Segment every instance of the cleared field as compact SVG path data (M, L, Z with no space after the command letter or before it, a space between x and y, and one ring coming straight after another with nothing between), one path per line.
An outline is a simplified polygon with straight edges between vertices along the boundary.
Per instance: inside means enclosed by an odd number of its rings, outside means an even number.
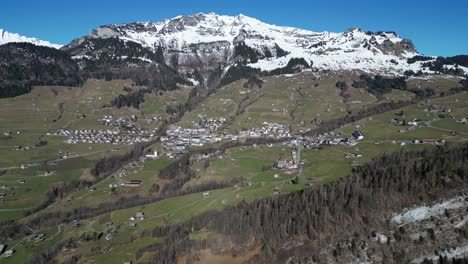
M5 170L0 177L0 186L5 186L6 196L0 199L0 221L20 218L26 210L36 206L46 199L45 194L51 186L67 183L78 179L100 159L106 156L127 152L131 146L124 145L80 143L76 144L63 144L66 137L58 136L49 136L45 134L62 128L69 129L91 129L106 130L112 128L101 124L99 120L105 115L120 117L135 115L139 116L138 125L147 128L157 128L162 122L149 123L144 122L144 118L158 116L164 118L169 117L165 112L166 104L178 104L186 101L190 88L183 88L176 91L158 94L147 94L145 102L148 107L144 112L137 109L125 107L119 109L103 106L109 103L120 94L126 93L124 89L139 89L131 81L123 80L104 81L100 80L89 80L81 87L76 88L62 87L35 87L31 93L12 98L0 99L0 170ZM81 197L82 202L94 204L101 200L112 199L108 186L110 179L98 184L99 191L90 196L89 190L83 190L69 197L77 198ZM145 170L137 175L143 182L142 188L136 191L147 192L153 181L155 172ZM52 166L46 165L48 160L56 160L57 164ZM37 162L35 166L19 168L31 162ZM65 207L69 207L70 203L63 202ZM61 208L61 202L57 202L57 208ZM22 146L22 150L16 150L18 146ZM126 195L132 195L128 189ZM135 175L129 174L128 179ZM26 183L19 183L24 179Z

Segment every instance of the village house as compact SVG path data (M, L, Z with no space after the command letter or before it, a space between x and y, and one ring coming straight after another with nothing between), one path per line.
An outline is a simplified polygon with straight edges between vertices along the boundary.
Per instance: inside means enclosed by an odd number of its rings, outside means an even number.
M105 237L107 241L114 239L112 238L116 235L116 231L112 230L113 231L108 232Z
M33 241L37 243L41 242L45 240L46 235L42 233L41 233L37 235L32 238L32 242Z
M408 125L411 126L417 126L423 121L419 119L413 119L413 120L408 122Z
M357 158L362 157L362 155L357 153L346 153L345 156L347 158Z
M362 140L364 138L363 134L359 131L354 131L352 134L353 137L357 140Z
M155 150L145 155L146 158L152 159L156 159L158 156L158 152Z
M1 255L4 257L10 257L16 252L12 249L8 250L7 250Z
M279 195L280 193L279 187L275 186L272 191L272 195Z
M137 187L141 185L141 180L131 180L129 181L124 183L124 186L133 187Z
M144 220L144 213L142 212L137 212L135 216L136 221L137 220L141 220L139 221Z
M462 124L468 125L468 117L465 117L459 120L456 121Z
M404 124L403 120L401 120L397 118L393 118L391 121L391 123L395 125L396 126L400 126Z
M78 219L74 219L72 222L71 226L74 227L79 227L80 225L80 221Z

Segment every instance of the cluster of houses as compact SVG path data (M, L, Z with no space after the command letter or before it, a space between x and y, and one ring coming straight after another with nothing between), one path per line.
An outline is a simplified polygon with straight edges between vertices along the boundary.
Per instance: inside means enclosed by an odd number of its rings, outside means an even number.
M216 131L220 129L227 121L227 119L223 117L217 118L209 118L205 115L200 115L197 116L201 119L198 121L194 121L192 122L195 127L198 128L206 129L210 131Z
M446 106L441 106L433 104L431 104L424 110L427 112L433 112L446 113L450 113L452 109Z
M148 117L144 118L144 120L147 124L154 123L158 122L163 120L164 119L158 116L154 116L152 117Z
M182 128L179 126L171 126L166 132L167 136L161 137L161 141L166 154L169 158L173 158L180 154L185 153L187 148L190 146L202 146L208 143L214 143L222 141L225 137L212 132L207 129L203 128L190 129L192 128Z
M422 144L439 145L443 145L445 144L445 140L435 139L415 139L411 141L414 144Z
M22 169L25 169L31 167L35 167L40 165L40 163L36 161L30 161L32 162L25 163L20 165L21 170Z
M288 109L284 108L272 108L272 112L275 112L288 113Z
M121 127L127 129L135 129L135 122L137 121L137 117L134 115L122 117L118 117L118 118L111 115L106 115L102 118L98 120L103 124L103 125L117 127Z
M358 144L358 141L363 139L364 135L359 131L355 131L348 137L344 137L342 134L333 132L326 133L315 136L305 136L297 135L289 141L285 143L291 147L301 146L307 149L315 149L321 146L326 145L337 145L354 146Z
M14 146L14 150L17 151L24 151L33 149L36 147L30 146Z
M119 144L131 144L135 143L148 142L154 137L156 133L156 129L147 130L137 129L125 131L113 130L72 130L60 129L51 133L47 133L47 135L58 136L65 136L69 138L63 142L68 144L85 143L105 143L118 145Z
M13 195L14 193L14 191L16 187L14 186L10 186L2 185L1 187L0 185L0 190L2 190L2 192L0 192L0 198L3 198L7 196L7 192L10 191ZM21 184L21 181L20 182ZM25 184L25 181L24 182Z
M124 182L121 181L119 182L109 184L109 187L112 188L116 188L121 186L130 187L137 187L141 185L141 180L135 180L134 179Z
M42 233L40 233L38 234L33 236L29 238L29 240L37 243L44 241L46 237L46 234Z
M14 134L18 135L22 134L22 131L20 130L18 130L14 132L10 131L8 131L3 133L4 136L9 137L13 135Z
M129 220L129 226L133 228L136 227L136 221L141 221L145 219L145 213L140 211L136 213L135 216L130 217Z
M117 227L112 223L114 222L108 222L106 223L105 224L106 227L105 232L104 230L106 240L111 240L117 233Z
M414 119L410 121L406 122L406 121L407 120L398 118L394 118L390 121L393 125L398 126L403 126L407 125L413 127L415 127L419 125L422 121L423 120L418 119Z
M288 126L283 124L273 123L263 122L264 127L255 128L251 128L247 130L243 130L239 132L239 137L267 137L282 138L286 138L291 137L290 130Z
M276 164L275 163L275 168L282 170L289 174L294 172L298 170L302 164L303 166L305 162L305 161L301 160L300 155L302 147L302 145L297 145L296 149L292 150L291 153L292 160L278 160ZM275 174L274 177L279 179L279 175Z
M225 122L224 118L219 119L210 119L213 120L203 124L208 124L207 128L183 128L179 126L171 126L166 132L167 136L161 137L161 141L163 144L164 151L169 158L174 158L177 156L186 152L187 148L191 146L200 147L206 144L220 142L225 140L228 141L235 141L242 137L265 137L284 138L291 137L289 126L275 123L264 123L264 126L259 128L253 128L239 132L238 134L224 133L215 133L213 129L215 130Z

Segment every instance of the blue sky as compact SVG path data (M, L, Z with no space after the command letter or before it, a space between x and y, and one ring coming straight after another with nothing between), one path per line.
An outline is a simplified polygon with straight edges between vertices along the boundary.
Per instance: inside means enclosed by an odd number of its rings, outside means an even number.
M429 55L449 56L459 54L468 54L468 1L464 0L350 0L329 0L325 1L309 0L288 0L284 1L270 0L143 0L124 1L120 0L81 0L77 1L37 0L2 0L0 4L0 27L8 31L39 38L64 45L73 39L89 33L90 30L104 24L144 21L157 21L179 15L187 15L201 12L206 13L212 12L229 15L245 14L271 24L291 26L317 31L343 31L351 27L358 27L372 31L395 31L401 36L412 40L420 52Z

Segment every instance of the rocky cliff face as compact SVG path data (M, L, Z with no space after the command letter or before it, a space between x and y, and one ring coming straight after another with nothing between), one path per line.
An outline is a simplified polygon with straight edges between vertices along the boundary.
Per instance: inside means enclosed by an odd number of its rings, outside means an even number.
M86 48L74 53L75 59L80 60L90 52L95 51L92 43L99 39L111 39L116 38L125 42L137 44L143 49L155 51L162 47L166 64L180 71L207 71L219 66L228 66L238 62L263 70L271 70L285 66L291 58L302 58L313 62L313 66L318 69L337 70L350 70L357 69L370 72L400 73L408 69L419 70L419 64L408 64L407 59L419 54L410 40L403 39L393 32L366 32L361 29L353 28L347 31L339 33L327 32L315 32L296 28L271 25L243 15L233 16L224 16L211 13L186 16L180 16L159 22L142 22L127 24L115 24L102 26L94 30L88 35L73 41L62 49L67 50L75 50L84 44ZM241 45L248 47L243 49L246 53L239 54L235 48ZM125 60L132 56L136 59L143 59L133 54L128 54Z

